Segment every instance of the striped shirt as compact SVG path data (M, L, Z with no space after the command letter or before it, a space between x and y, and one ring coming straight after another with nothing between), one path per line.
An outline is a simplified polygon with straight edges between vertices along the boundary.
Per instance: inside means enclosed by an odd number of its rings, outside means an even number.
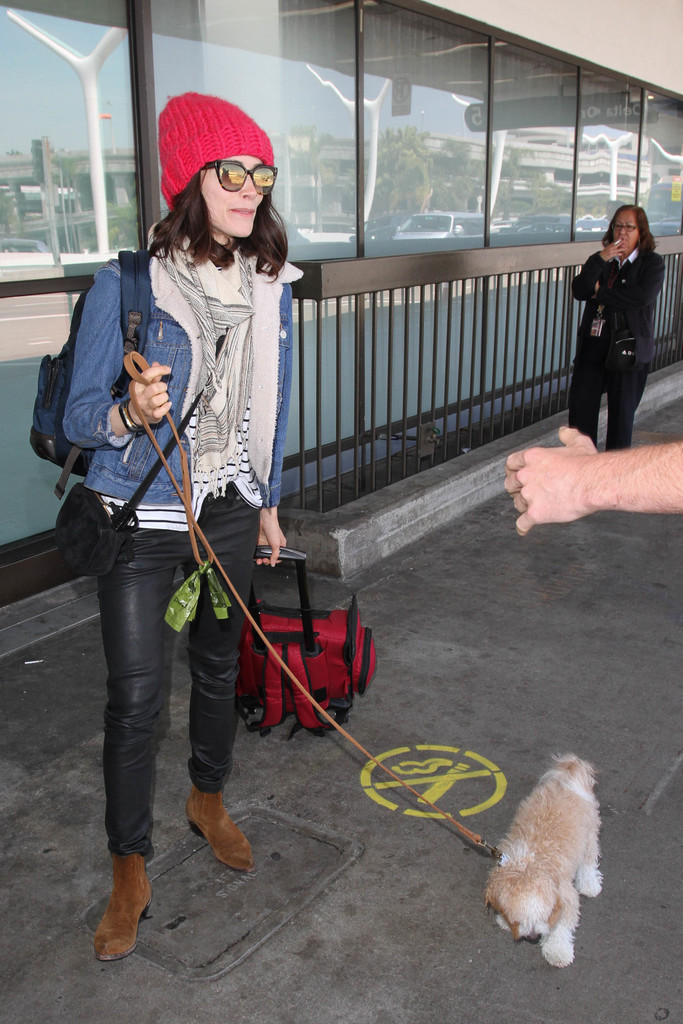
M246 503L255 508L262 507L262 499L256 475L250 463L248 453L248 438L250 414L250 400L248 400L241 429L236 430L238 462L231 460L225 465L220 473L216 496L223 494L229 483L234 483L240 495ZM186 531L188 527L184 508L180 503L161 505L142 503L135 509L140 528ZM205 473L203 481L195 482L193 497L193 514L198 518L205 498L210 493L208 475ZM194 412L185 431L193 452L197 425L197 416ZM121 507L123 503L120 498L102 495L102 500L113 509Z

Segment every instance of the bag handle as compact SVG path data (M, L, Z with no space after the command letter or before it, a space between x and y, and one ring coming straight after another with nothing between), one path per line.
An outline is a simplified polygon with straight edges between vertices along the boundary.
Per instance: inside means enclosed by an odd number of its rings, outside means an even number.
M306 553L300 550L285 547L280 549L279 561L292 562L295 566L304 639L305 654L312 655L316 654L316 646L306 567ZM255 621L261 626L260 612L252 584L250 591L249 607ZM256 548L254 559L269 558L272 554L272 547L265 545L261 545ZM261 642L257 632L252 628L255 649L260 653L265 653L266 648Z
M205 564L200 560L197 548L197 539L203 545L209 560L219 571L239 606L275 660L297 688L316 709L323 718L367 758L420 801L428 806L440 817L448 821L472 843L487 850L495 860L501 859L501 851L467 828L451 815L439 808L369 752L320 705L286 664L255 621L253 616L216 556L193 514L189 481L189 474L186 454L180 445L183 480L182 488L175 478L133 391L131 396L134 407L157 453L162 459L170 480L185 509L195 557L200 565ZM148 367L146 360L139 353L131 352L125 356L126 367L132 380L146 384L141 375ZM174 433L176 429L169 413L165 415Z

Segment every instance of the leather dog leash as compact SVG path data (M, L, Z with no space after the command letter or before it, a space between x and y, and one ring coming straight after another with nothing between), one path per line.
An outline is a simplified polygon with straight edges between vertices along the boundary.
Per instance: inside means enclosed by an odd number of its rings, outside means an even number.
M369 752L320 705L281 658L255 620L225 571L198 524L193 513L187 456L180 441L175 424L168 412L166 416L179 448L182 471L182 487L178 484L135 395L131 389L131 401L141 422L166 470L186 513L194 557L200 566L204 564L199 553L197 539L205 550L209 562L218 570L253 628L281 668L315 708L318 713L365 757L371 761L401 786L451 824L466 838L475 845L486 850L495 860L500 860L501 850L487 842L479 835L469 830L449 814L427 799ZM142 374L148 367L146 360L137 351L125 355L124 364L131 380L145 384Z

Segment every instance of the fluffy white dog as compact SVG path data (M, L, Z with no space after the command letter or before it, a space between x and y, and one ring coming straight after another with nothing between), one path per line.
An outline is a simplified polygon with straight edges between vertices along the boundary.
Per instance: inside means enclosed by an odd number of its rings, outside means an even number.
M507 835L500 845L502 859L491 872L486 891L486 904L495 910L499 926L512 932L514 939L540 940L542 954L551 965L563 968L574 960L574 932L579 922L579 894L592 897L601 893L602 876L598 868L600 819L598 802L593 794L595 769L574 754L554 757L554 765L544 774L535 788L520 804Z

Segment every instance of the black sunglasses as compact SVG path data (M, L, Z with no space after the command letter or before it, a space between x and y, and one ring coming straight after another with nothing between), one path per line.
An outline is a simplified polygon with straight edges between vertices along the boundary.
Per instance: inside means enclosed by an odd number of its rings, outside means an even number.
M259 194L266 195L272 191L277 177L278 169L264 164L260 164L250 170L246 168L239 162L235 160L222 160L218 159L205 164L203 169L214 167L221 187L229 192L238 192L243 188L248 176L251 177L254 187Z

